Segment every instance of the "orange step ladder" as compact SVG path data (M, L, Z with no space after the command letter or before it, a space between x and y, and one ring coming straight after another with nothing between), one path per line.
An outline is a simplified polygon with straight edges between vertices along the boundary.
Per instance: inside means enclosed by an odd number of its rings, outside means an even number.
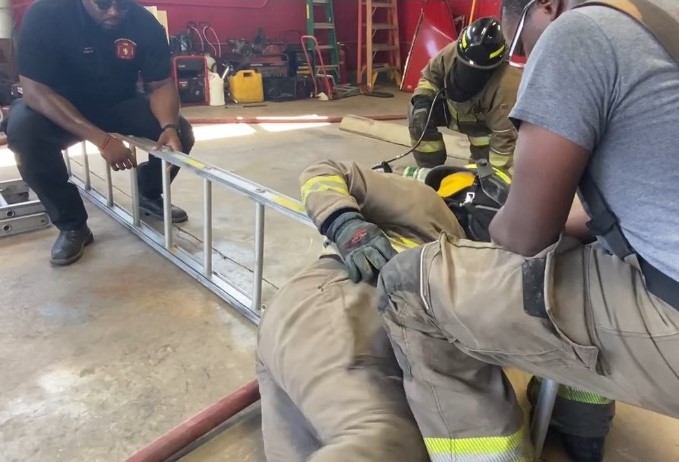
M358 0L358 48L357 71L357 84L362 84L364 71L366 76L366 85L371 91L374 87L379 73L387 73L390 80L394 80L399 87L401 80L401 63L399 37L397 0Z

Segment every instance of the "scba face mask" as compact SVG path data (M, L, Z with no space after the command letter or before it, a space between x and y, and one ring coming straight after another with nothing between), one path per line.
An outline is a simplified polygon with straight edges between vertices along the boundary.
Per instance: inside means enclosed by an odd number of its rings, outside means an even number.
M482 91L488 82L495 69L479 69L468 66L459 59L455 59L452 70L449 74L446 89L446 95L448 99L457 102L461 102L468 101Z

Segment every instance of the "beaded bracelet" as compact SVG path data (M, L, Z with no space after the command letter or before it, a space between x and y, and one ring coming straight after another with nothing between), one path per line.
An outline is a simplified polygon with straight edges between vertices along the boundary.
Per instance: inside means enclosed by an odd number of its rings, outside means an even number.
M113 138L110 134L107 134L105 139L99 147L99 151L103 151L105 148Z

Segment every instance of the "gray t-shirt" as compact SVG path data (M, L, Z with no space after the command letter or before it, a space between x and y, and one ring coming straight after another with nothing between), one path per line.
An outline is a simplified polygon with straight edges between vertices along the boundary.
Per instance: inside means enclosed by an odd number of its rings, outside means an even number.
M607 202L620 221L625 236L636 251L652 265L679 282L679 68L668 54L641 25L624 14L607 7L591 6L566 12L547 28L536 45L524 70L516 105L510 115L512 119L538 125L571 141L592 152L588 169Z

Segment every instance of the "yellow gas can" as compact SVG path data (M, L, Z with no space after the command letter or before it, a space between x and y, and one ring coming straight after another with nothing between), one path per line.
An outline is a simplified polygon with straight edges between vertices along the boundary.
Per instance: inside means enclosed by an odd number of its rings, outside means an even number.
M256 103L264 101L263 79L261 74L255 70L240 70L235 75L228 78L229 86L232 98L238 103Z

